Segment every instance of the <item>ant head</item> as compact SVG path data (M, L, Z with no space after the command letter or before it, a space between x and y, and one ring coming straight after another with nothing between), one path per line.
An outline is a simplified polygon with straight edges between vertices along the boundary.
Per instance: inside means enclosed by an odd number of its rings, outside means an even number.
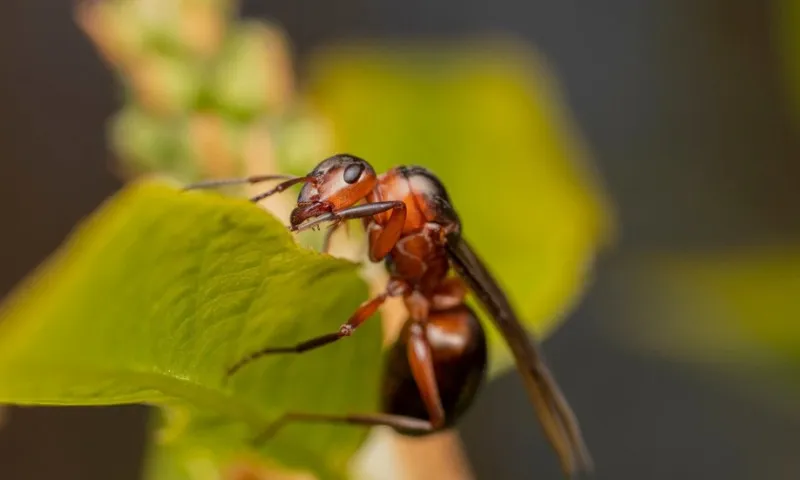
M291 226L296 226L305 221L323 213L350 207L367 197L377 184L377 176L371 165L361 158L347 154L338 154L324 160L308 175L306 183L302 189L298 198L297 206L291 214Z

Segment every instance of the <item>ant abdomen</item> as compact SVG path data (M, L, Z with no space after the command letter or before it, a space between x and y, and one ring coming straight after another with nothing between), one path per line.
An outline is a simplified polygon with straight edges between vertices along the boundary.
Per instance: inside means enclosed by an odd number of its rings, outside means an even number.
M445 415L444 429L451 427L470 406L484 378L487 361L487 350L485 333L473 310L464 304L445 310L431 312L425 326L427 338L430 345L439 393ZM409 330L413 322L405 323L396 342L388 350L382 382L382 411L386 413L412 417L424 420L430 419L420 392L412 375L407 352ZM399 433L420 436L419 432L406 431L396 428Z

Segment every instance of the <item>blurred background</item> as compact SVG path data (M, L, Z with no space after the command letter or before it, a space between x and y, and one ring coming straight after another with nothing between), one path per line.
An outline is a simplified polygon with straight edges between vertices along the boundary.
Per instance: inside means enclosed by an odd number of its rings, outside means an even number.
M520 42L539 54L560 94L554 100L569 118L609 200L606 207L617 223L613 247L601 251L591 283L567 319L545 342L546 354L582 423L597 463L597 479L800 479L800 392L797 381L800 363L800 215L798 110L800 94L800 10L795 1L698 0L690 2L615 0L595 3L500 0L495 2L358 0L273 2L244 0L243 16L280 24L291 47L291 62L300 84L309 81L318 108L343 111L337 93L348 86L367 95L371 84L350 83L340 70L365 68L363 56L345 62L317 61L313 76L309 60L324 48L345 41L365 45L413 42L458 44L485 35ZM150 169L135 159L148 157L107 131L125 103L115 73L77 22L70 1L8 0L0 3L0 213L2 220L0 295L7 292L61 243L72 227L123 184L116 156L127 156L129 168ZM0 479L137 479L141 475L146 413L142 406L96 409L7 409L0 432ZM517 375L512 370L491 381L459 429L475 478L557 478L558 470L533 421ZM338 119L346 137L385 113L381 108L344 111ZM311 146L297 155L297 169L329 152ZM231 95L226 106L244 120L255 114L239 109L241 97ZM176 164L175 171L189 177L201 175ZM498 216L524 222L524 216L505 212ZM278 82L275 99L291 88ZM314 136L307 125L291 132ZM145 95L158 108L172 105ZM272 112L285 108L265 100ZM203 175L227 173L211 167ZM503 130L503 115L492 120Z

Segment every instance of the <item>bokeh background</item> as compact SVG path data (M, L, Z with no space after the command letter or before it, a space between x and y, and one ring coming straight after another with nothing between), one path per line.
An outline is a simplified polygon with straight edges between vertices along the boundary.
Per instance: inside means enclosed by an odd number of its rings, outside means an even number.
M567 321L545 344L546 354L583 424L598 465L597 479L709 479L800 479L800 396L796 381L800 342L797 328L798 278L800 146L792 94L792 50L790 13L794 2L707 0L685 2L614 0L598 3L528 1L409 1L363 0L271 2L243 1L243 14L280 23L291 40L298 77L303 79L305 59L319 48L341 40L408 40L459 39L485 33L510 35L535 47L548 61L612 202L619 228L615 246L600 257L591 287ZM71 228L120 186L105 133L108 119L123 104L113 74L75 23L70 2L8 0L0 4L0 209L2 221L0 293L5 293L60 244ZM145 435L145 409L138 406L95 409L10 409L0 432L0 479L136 479L140 475ZM516 375L512 371L491 383L459 429L476 478L528 478L532 471L553 479L558 474L538 430L529 424L530 410ZM730 341L729 325L770 325L770 334ZM715 288L720 281L738 278L735 288ZM730 300L747 297L747 309ZM737 326L736 333L758 331Z

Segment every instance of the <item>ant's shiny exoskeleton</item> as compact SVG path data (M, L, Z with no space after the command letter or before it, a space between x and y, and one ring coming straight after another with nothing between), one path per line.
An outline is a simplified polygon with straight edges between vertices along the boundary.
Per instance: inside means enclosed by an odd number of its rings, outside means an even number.
M281 175L257 176L244 179L210 181L192 185L189 189L275 180L285 180L274 188L250 199L258 201L297 184L304 184L290 217L291 231L301 231L332 221L325 243L327 249L330 234L347 220L362 219L369 239L369 257L374 262L384 260L391 277L384 292L362 304L338 330L288 347L265 348L242 359L228 370L228 376L258 358L274 354L307 352L349 336L390 297L402 297L409 315L397 341L389 348L382 388L382 413L335 415L289 412L268 428L260 438L266 438L290 421L316 421L389 426L401 433L415 435L438 431L453 425L472 402L484 378L487 359L486 337L477 316L464 302L470 288L490 315L509 346L546 436L559 456L562 468L567 475L591 470L592 462L575 417L535 344L529 338L503 291L461 234L461 223L441 182L429 171L421 167L396 167L379 176L364 159L342 153L324 160L306 177L290 177Z

